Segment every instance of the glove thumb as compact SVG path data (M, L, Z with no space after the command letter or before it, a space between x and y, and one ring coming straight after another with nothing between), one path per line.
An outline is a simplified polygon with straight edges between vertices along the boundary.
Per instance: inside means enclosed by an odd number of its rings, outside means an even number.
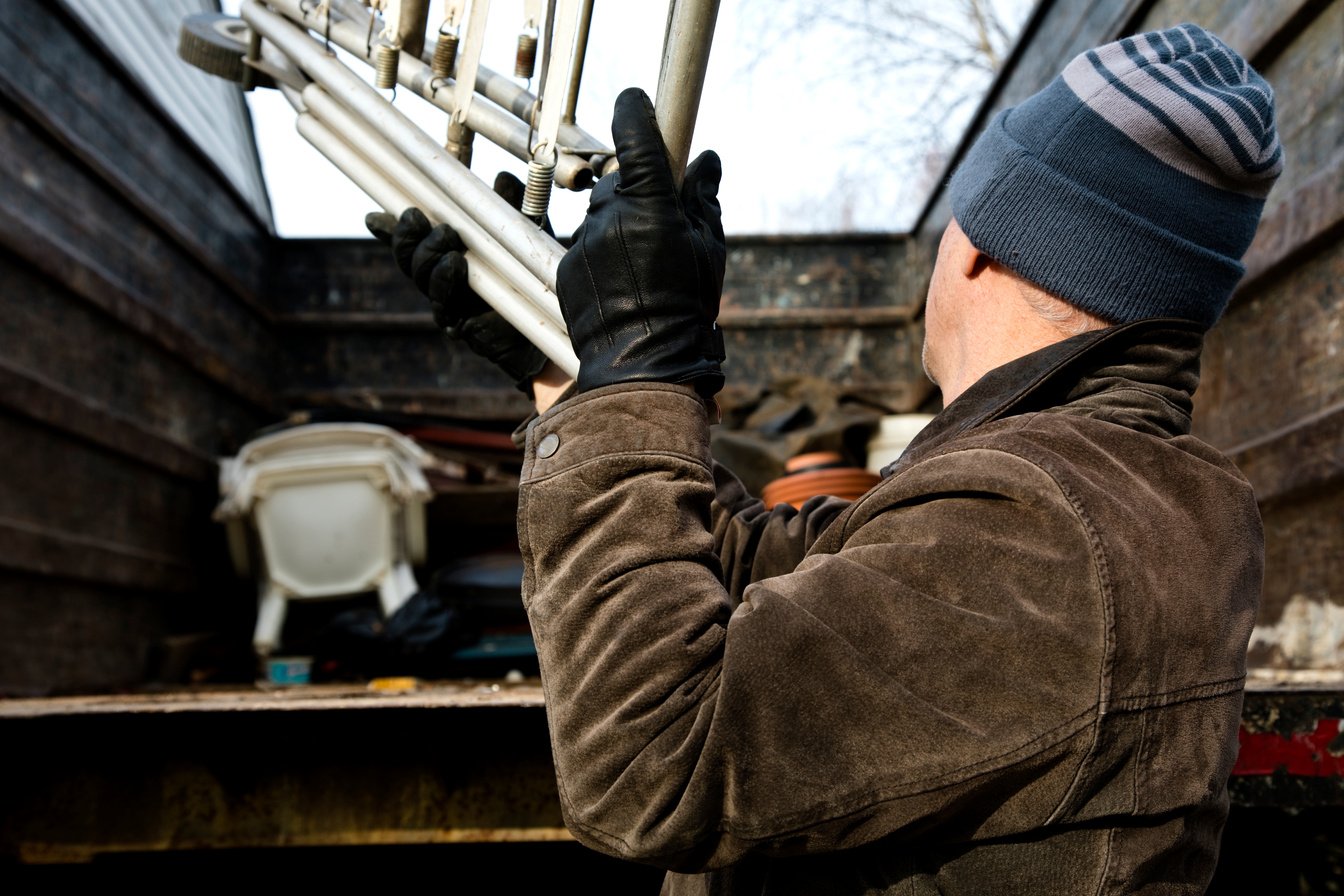
M621 92L615 103L612 126L612 134L619 166L619 192L650 196L674 197L676 193L665 144L657 124L653 106L647 94L640 88L630 87Z

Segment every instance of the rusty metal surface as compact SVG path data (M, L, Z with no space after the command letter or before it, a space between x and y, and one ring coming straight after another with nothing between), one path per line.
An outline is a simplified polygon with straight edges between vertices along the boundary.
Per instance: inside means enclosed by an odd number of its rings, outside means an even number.
M11 746L9 767L23 772L0 777L0 855L25 863L88 862L110 854L252 849L265 847L422 845L479 842L538 843L571 839L561 819L539 688L532 680L515 685L486 682L426 685L418 692L374 695L356 688L322 687L0 702L0 735ZM1255 681L1248 688L1243 726L1248 733L1298 734L1344 712L1339 689ZM1234 807L1344 805L1342 782L1275 773L1234 777L1231 786Z
M331 697L277 711L256 708L268 698L254 695L252 706L194 707L162 712L123 712L108 705L101 711L0 717L0 735L9 745L10 766L24 771L0 779L0 853L25 862L79 862L105 853L279 846L425 844L464 842L537 842L570 839L561 819L544 712L536 706L469 706L425 700L409 708L387 697L375 707L362 708L345 698Z
M1248 685L1242 720L1243 735L1272 735L1288 738L1316 731L1323 721L1332 722L1344 718L1344 692L1337 683L1323 683L1312 686L1250 681ZM1242 807L1270 806L1284 808L1344 806L1344 777L1336 775L1323 776L1291 774L1282 768L1267 774L1235 774L1228 784L1234 806ZM1326 748L1344 750L1344 743Z
M1344 402L1340 402L1277 430L1260 436L1227 452L1251 483L1262 506L1276 503L1323 487L1344 477Z

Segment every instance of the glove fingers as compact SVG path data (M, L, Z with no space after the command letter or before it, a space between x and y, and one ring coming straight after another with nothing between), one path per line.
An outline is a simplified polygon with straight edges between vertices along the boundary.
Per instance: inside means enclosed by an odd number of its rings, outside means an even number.
M615 103L612 127L613 139L619 164L619 182L621 192L641 195L674 197L676 193L665 144L657 124L652 103L642 89L633 87L622 90Z
M715 238L720 242L724 241L721 211L718 195L722 174L721 160L713 150L705 150L688 166L683 183L682 196L683 207L693 222L708 227Z
M436 226L414 246L411 254L409 274L423 294L430 296L430 276L442 258L450 254L460 254L465 252L465 247L457 233L446 225L441 224Z
M421 241L431 232L431 226L428 220L419 209L412 207L403 211L392 233L391 244L394 258L399 267L405 275L412 276L414 254Z
M520 209L525 191L525 185L515 176L509 172L501 171L496 176L493 187L495 193L505 199L515 210Z
M365 222L366 227L373 236L383 243L390 246L394 229L398 220L388 212L371 212L366 215Z
M468 266L463 254L452 253L443 257L431 270L428 276L426 293L429 298L434 319L440 328L452 330L460 326L465 319L489 310L489 306L469 288L467 278Z

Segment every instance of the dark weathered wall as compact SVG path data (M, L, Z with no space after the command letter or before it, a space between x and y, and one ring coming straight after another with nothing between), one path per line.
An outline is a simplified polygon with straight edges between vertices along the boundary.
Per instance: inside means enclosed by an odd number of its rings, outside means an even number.
M266 274L267 231L177 130L56 5L29 0L0 3L0 288L5 298L0 323L0 582L0 693L106 688L142 681L165 634L234 624L219 595L222 545L208 518L216 490L214 461L270 416L276 345L260 293Z
M1344 669L1344 374L1344 161L1344 3L1328 0L1267 0L1251 4L1218 0L1121 0L1105 3L1044 3L1031 25L1028 40L984 108L972 137L994 111L1021 100L1045 84L1076 52L1122 35L1192 21L1209 28L1246 56L1276 89L1278 122L1285 149L1285 172L1268 200L1257 237L1245 259L1248 271L1225 317L1208 337L1201 386L1196 396L1196 433L1229 454L1248 475L1260 500L1267 541L1266 577L1260 624L1252 649L1252 662L1264 668ZM951 215L945 193L932 200L916 237L927 253Z
M730 375L724 400L753 395L783 378L817 376L902 412L915 409L931 391L918 362L923 329L916 317L927 281L927 264L922 255L910 256L908 239L898 236L844 236L828 238L731 238L720 325L724 329ZM395 268L386 249L371 240L289 240L279 247L273 291L279 331L288 353L282 395L291 408L339 408L387 414L429 414L513 425L530 407L495 368L459 344L448 342L435 331L424 300Z

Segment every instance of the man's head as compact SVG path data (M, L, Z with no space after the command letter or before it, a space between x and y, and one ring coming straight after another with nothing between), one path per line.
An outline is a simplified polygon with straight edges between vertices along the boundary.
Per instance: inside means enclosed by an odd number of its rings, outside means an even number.
M1078 55L1051 84L1021 104L998 114L968 153L948 185L956 226L974 248L1038 288L1101 320L1118 323L1153 317L1176 317L1211 326L1219 319L1244 268L1240 261L1255 232L1266 195L1283 167L1270 86L1237 54L1199 26L1188 24L1115 42Z

